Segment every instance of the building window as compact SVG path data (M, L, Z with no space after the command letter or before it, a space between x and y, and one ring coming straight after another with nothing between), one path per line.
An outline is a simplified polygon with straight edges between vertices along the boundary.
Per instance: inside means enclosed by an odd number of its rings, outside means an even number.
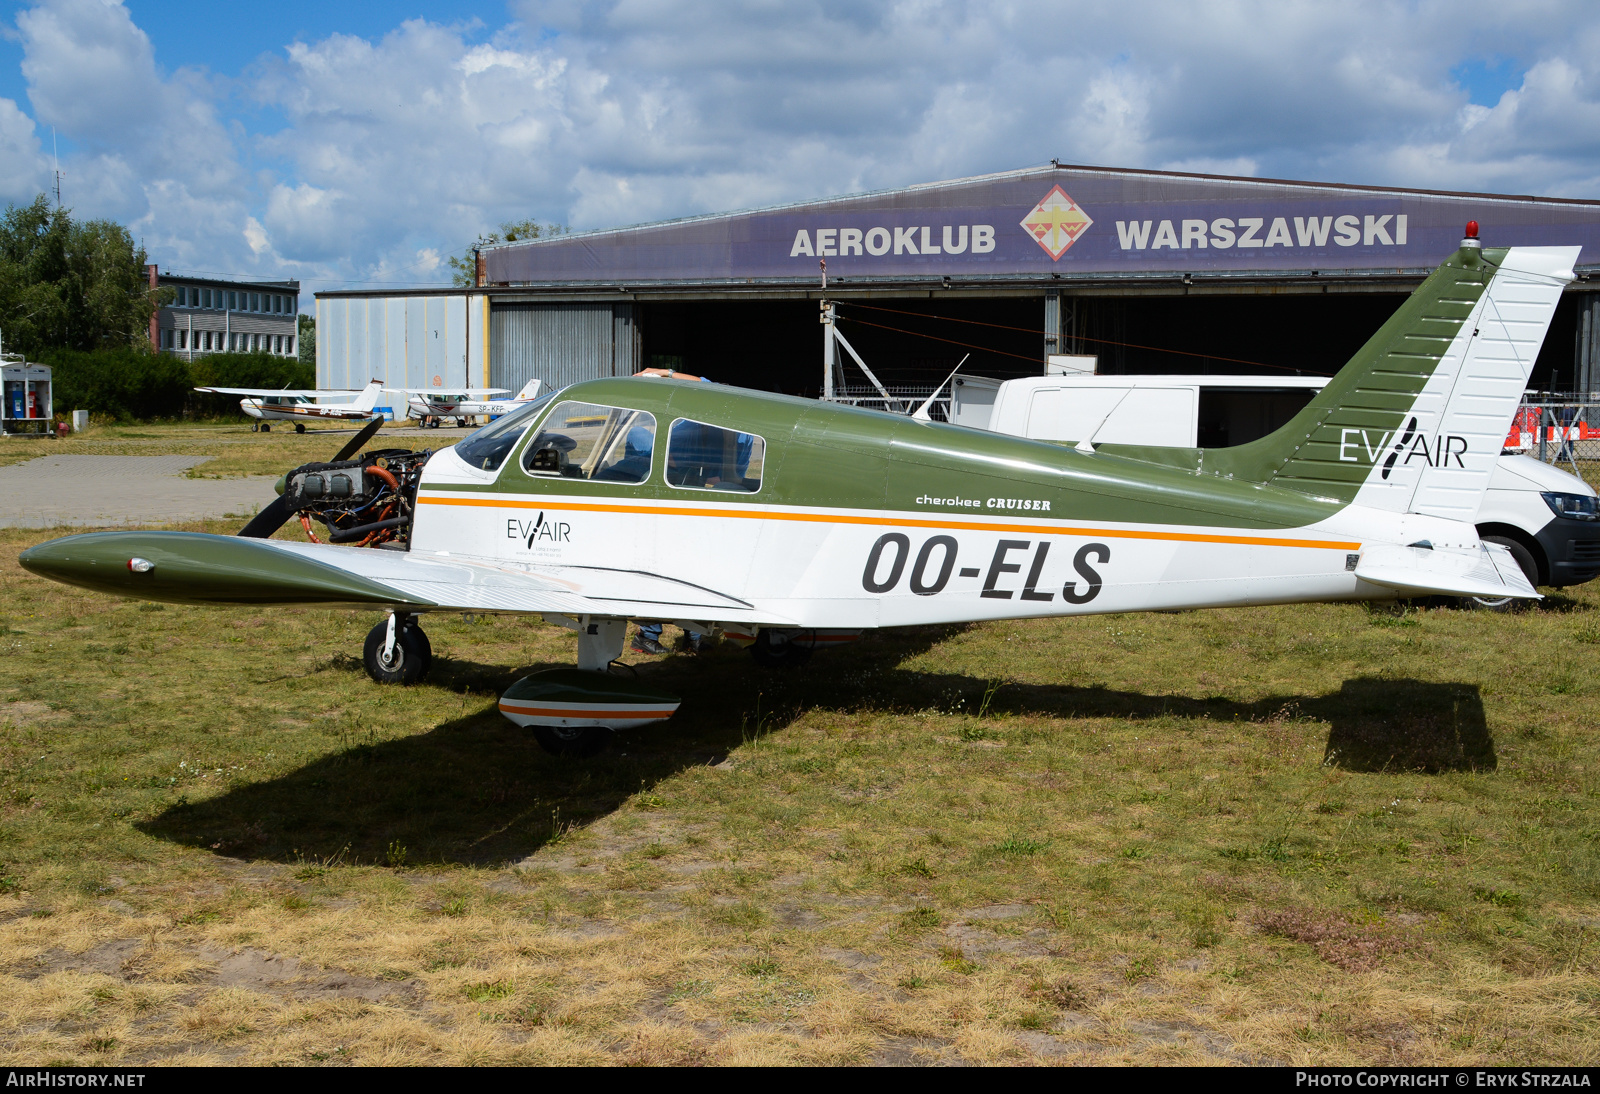
M228 310L237 310L237 293L229 290L226 294L226 306Z
M295 352L294 345L294 336L286 336L285 341L285 355L293 356Z
M201 293L202 297L202 306L208 309L212 307L212 289L203 289Z
M213 347L213 336L212 332L208 331L203 334L204 349L207 351L211 351Z

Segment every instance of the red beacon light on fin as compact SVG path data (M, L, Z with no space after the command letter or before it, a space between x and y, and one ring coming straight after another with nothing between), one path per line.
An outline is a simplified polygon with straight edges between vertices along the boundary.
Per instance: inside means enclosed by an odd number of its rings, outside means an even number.
M1465 236L1460 244L1464 248L1481 248L1481 242L1479 238L1479 224L1475 219L1467 222L1465 229Z

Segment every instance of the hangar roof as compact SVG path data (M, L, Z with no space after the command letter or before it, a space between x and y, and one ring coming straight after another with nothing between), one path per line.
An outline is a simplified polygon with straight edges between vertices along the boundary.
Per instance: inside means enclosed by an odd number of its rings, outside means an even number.
M1600 272L1600 201L1418 190L1050 164L1043 167L781 206L498 245L484 251L489 285L523 287L816 286L824 260L830 283L861 286L950 281L998 284L1169 280L1177 276L1252 280L1408 278L1424 274L1457 248L1468 220L1477 220L1486 246L1582 244L1579 271Z

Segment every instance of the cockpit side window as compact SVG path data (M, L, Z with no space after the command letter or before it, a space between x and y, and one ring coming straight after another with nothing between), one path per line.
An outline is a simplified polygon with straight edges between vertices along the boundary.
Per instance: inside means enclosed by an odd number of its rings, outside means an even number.
M668 440L666 478L669 485L681 488L753 493L759 491L763 474L765 441L758 436L687 419L677 419L671 426Z
M523 452L522 467L530 476L637 484L649 478L657 422L652 414L643 411L567 400L554 407L539 432Z

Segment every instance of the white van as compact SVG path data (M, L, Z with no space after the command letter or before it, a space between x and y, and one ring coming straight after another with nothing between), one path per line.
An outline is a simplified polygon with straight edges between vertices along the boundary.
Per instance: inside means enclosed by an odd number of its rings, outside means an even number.
M1329 381L1323 377L1153 375L1104 375L1072 372L1002 381L979 377L957 377L952 384L950 421L954 424L1059 443L1092 444L1106 443L1191 448L1225 448L1250 442L1281 427ZM1525 455L1504 452L1476 518L1480 537L1509 548L1533 585L1561 587L1586 582L1600 574L1600 504L1595 489L1577 477Z

